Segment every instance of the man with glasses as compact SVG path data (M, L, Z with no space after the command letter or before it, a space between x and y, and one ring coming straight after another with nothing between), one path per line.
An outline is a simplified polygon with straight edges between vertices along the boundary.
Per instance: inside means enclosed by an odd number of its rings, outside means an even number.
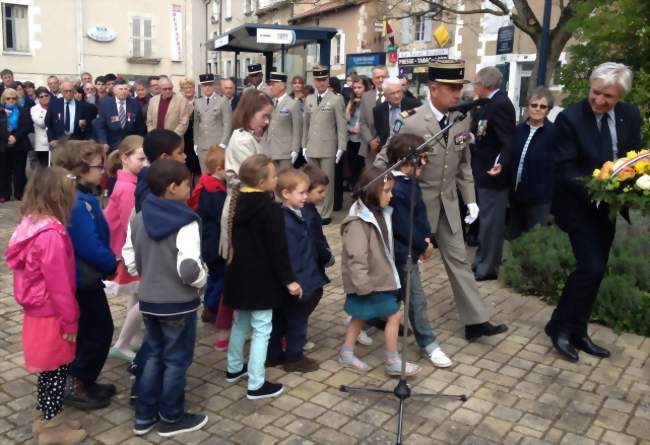
M193 109L193 105L181 95L174 93L173 89L173 85L170 79L166 77L161 77L159 81L160 90L160 94L151 98L149 102L147 113L146 122L147 131L151 131L154 129L166 129L171 130L183 137L188 128L190 116L192 115Z
M123 80L118 80L113 88L114 97L108 97L101 102L98 116L94 123L95 135L96 140L110 151L114 150L126 136L134 134L144 136L146 132L145 123L145 119L140 105L136 100L128 95L127 81Z
M506 208L508 199L509 179L508 173L512 159L511 148L512 137L515 131L516 119L515 109L506 92L500 90L503 76L497 67L487 67L477 71L474 89L478 97L491 99L489 103L477 110L473 117L472 129L476 139L471 158L473 175L476 183L478 203L481 210L479 223L478 248L473 265L476 281L496 280L501 261L506 218Z
M48 143L52 146L56 145L60 139L65 138L82 140L91 138L92 132L91 130L92 112L88 103L77 101L74 97L74 87L71 81L65 80L61 85L61 91L62 97L53 99L48 106L48 110L45 117L45 124L47 127Z

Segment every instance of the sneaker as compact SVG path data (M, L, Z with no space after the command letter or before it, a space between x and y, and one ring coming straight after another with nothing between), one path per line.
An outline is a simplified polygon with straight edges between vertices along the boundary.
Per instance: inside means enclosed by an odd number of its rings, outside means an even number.
M390 376L401 376L401 361L397 361L392 363L386 363L385 365L386 373ZM407 362L405 368L405 377L416 375L420 371L420 367L416 364Z
M155 419L149 422L143 423L138 423L137 420L134 424L133 433L137 436L141 436L146 434L150 432L155 426L159 421L160 420L156 417Z
M161 437L171 437L183 433L195 431L200 429L207 424L208 416L203 414L195 414L185 413L179 421L171 423L161 420L160 423L158 433Z
M342 367L347 368L359 373L363 373L367 372L370 368L367 364L355 356L350 360L344 359L342 355L339 355L338 362Z
M362 345L367 346L369 346L373 344L373 338L369 337L365 330L362 330L357 338L357 342Z
M233 373L227 371L226 374L225 380L230 383L233 383L238 381L244 377L247 376L247 366L245 363L241 371Z
M131 363L135 357L135 352L131 350L122 350L114 346L109 350L109 357L121 360L127 362Z
M442 351L440 347L438 347L431 352L428 356L430 360L435 367L442 368L447 368L452 366L452 362L446 354Z
M273 383L266 381L259 389L255 390L247 390L247 399L251 400L255 400L265 398L275 397L283 392L283 385L281 384Z
M312 359L307 357L303 357L303 359L299 361L295 362L284 362L283 368L287 372L294 372L305 373L317 371L319 368L319 363Z
M308 351L313 349L315 347L315 343L311 342L312 341L307 341L304 346L303 349L304 351Z

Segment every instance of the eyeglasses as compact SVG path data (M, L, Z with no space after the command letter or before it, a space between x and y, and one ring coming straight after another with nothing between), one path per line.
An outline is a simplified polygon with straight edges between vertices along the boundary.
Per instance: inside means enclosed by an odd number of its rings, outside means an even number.
M537 109L544 110L548 109L548 105L532 103L528 105L530 106L529 107L533 109Z
M11 100L17 100L17 97L6 97L5 99L6 101Z
M104 165L102 164L98 164L100 165L89 165L89 168L94 169L101 171L104 171L105 169Z

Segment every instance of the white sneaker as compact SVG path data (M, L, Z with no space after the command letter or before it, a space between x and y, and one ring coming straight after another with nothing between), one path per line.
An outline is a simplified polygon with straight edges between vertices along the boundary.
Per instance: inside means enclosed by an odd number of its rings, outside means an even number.
M442 368L446 368L451 366L452 362L444 352L438 347L429 354L429 358L432 363L435 367Z
M373 338L369 337L365 330L362 330L357 338L357 342L362 345L369 346L373 344Z

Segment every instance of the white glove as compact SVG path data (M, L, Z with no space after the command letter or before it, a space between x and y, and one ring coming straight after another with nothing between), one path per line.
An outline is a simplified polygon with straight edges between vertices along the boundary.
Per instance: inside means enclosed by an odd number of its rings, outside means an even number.
M304 157L306 161L308 161L307 150L307 148L303 148L302 151L303 157Z
M299 153L295 151L292 151L291 154L291 163L294 165L298 157Z
M470 224L471 224L477 220L479 213L479 208L476 203L468 203L467 206L469 213L464 219L465 223Z
M339 149L340 150L337 150L335 157L335 163L338 164L343 154L343 151Z
M194 151L194 152L198 157L198 145L195 144L193 147Z

